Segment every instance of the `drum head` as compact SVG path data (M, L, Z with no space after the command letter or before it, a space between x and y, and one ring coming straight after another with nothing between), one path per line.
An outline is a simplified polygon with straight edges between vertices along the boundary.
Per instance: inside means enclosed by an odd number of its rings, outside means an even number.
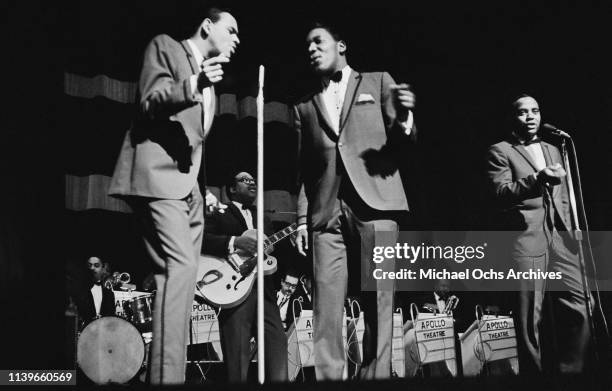
M80 367L87 377L97 384L126 383L134 377L142 367L144 360L144 344L140 332L129 322L120 318L111 316L99 318L87 325L80 335L77 344L77 361Z

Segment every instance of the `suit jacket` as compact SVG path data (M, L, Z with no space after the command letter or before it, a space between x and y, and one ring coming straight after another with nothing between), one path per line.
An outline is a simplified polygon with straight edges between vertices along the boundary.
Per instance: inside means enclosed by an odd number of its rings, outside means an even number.
M349 180L363 201L371 208L385 211L409 209L398 167L403 143L416 138L416 126L412 128L410 136L406 136L403 128L395 122L396 114L389 86L395 82L388 73L358 73L352 70L348 83L340 120L339 137L334 131L322 98L321 89L298 102L294 109L295 126L298 132L299 144L301 190L298 200L298 224L305 224L309 215L313 229L324 226L331 217L342 178ZM358 96L372 97L373 101L364 100L359 103Z
M568 198L567 184L564 178L560 184L552 187L551 207L547 209L543 196L547 189L536 182L535 178L532 174L537 172L536 165L524 146L514 138L492 145L488 151L487 162L487 173L495 195L503 212L504 225L507 230L521 231L514 242L513 254L521 256L536 256L544 254L547 249L547 241L545 235L547 228L545 221L547 213L554 214L556 228L560 231L570 231L571 227ZM546 164L563 163L562 157L557 147L542 140L541 144Z
M80 318L86 324L95 318L97 314L96 313L95 306L91 289L92 285L88 285L87 287L82 287L74 298ZM102 299L100 311L100 316L112 316L116 314L115 307L116 304L113 290L102 287Z
M187 41L178 42L166 35L159 35L151 41L145 51L143 65L139 80L137 97L138 113L131 127L127 132L115 168L109 191L110 196L138 196L168 199L182 199L195 187L203 155L204 131L204 112L201 94L192 94L191 90L190 77L200 72ZM211 95L214 103L214 90Z
M228 255L228 245L232 236L239 236L248 229L246 222L241 212L233 202L229 202L228 207L223 214L217 211L205 219L205 229L203 243L202 253L208 254L220 257L224 257ZM271 222L266 218L264 218L264 232L267 234L271 233ZM256 209L253 207L251 211L253 218L253 227L257 228Z

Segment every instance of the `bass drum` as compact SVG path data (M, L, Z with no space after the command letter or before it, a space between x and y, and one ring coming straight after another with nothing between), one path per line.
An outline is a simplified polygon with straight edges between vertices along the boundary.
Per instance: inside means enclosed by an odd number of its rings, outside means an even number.
M80 368L86 376L96 384L122 384L126 383L136 376L143 366L145 355L145 348L142 335L130 322L118 317L109 316L96 319L87 325L80 334L77 343L77 361Z

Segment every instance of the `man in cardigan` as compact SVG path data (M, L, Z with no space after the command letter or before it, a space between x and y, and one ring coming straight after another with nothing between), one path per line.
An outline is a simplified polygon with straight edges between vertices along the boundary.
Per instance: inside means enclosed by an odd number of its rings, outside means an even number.
M229 62L239 43L237 22L229 12L211 7L202 18L190 38L179 42L166 35L156 36L146 48L138 86L138 116L126 136L116 165L109 193L127 200L132 207L140 223L147 253L153 262L157 289L154 306L151 370L151 384L183 384L185 379L186 338L204 226L204 204L198 184L198 176L203 158L203 144L214 117L216 101L213 85L223 78L223 65Z
M342 328L344 301L349 287L360 281L360 271L367 276L372 265L372 250L375 245L394 245L397 239L399 213L409 210L399 169L399 160L407 143L414 141L416 136L412 111L416 98L407 84L396 84L387 72L359 73L350 68L346 58L347 44L330 25L315 24L306 35L306 46L311 68L321 79L314 92L298 102L295 108L295 125L299 135L301 189L298 202L298 222L300 226L296 240L298 250L304 255L307 248L312 248L314 275L314 355L317 380L342 380L345 363L345 353L342 338ZM359 375L362 379L389 378L391 374L392 319L394 288L393 281L376 281L375 286L361 294L365 315L364 356ZM394 258L382 263L386 270L394 270Z

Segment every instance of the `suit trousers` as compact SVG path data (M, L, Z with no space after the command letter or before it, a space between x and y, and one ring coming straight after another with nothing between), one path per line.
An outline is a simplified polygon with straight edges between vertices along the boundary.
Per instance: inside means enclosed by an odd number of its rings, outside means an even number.
M520 369L522 373L536 373L543 370L543 359L550 361L545 366L555 372L568 373L581 373L584 369L589 348L590 331L578 256L575 249L570 249L558 231L554 229L550 238L548 250L545 254L535 257L515 257L518 270L525 271L530 269L562 273L562 280L520 280L521 287L518 297L518 316L517 329ZM549 302L550 306L544 305Z
M249 365L251 360L250 349L250 338L256 334L257 304L257 288L255 284L249 295L245 301L236 307L221 310L219 314L219 323L221 334L221 340L224 359L227 368L228 382L233 383L243 383L247 381ZM265 370L266 380L273 382L286 382L288 378L288 358L287 339L281 322L280 315L276 302L276 298L272 288L273 281L269 276L264 279L266 285L264 291L264 324Z
M186 348L191 306L193 302L200 250L202 245L204 222L204 202L197 184L187 197L179 200L139 198L130 202L140 223L146 251L153 262L155 280L157 289L154 301L153 324L153 335L150 364L150 382L155 385L166 384L183 384L185 380L186 360Z
M342 380L346 362L345 342L342 336L344 302L348 292L360 294L365 326L362 363L358 376L363 379L387 378L391 376L392 325L394 288L393 283L387 280L384 287L377 282L376 291L360 292L361 272L368 273L372 268L373 246L394 246L398 235L398 223L387 216L388 212L372 211L357 201L353 202L338 199L334 208L333 216L325 228L315 231L310 235L313 254L314 284L313 296L314 360L317 380ZM382 263L386 270L394 270L395 259L389 259ZM392 233L391 237L387 235L376 235L381 232Z

